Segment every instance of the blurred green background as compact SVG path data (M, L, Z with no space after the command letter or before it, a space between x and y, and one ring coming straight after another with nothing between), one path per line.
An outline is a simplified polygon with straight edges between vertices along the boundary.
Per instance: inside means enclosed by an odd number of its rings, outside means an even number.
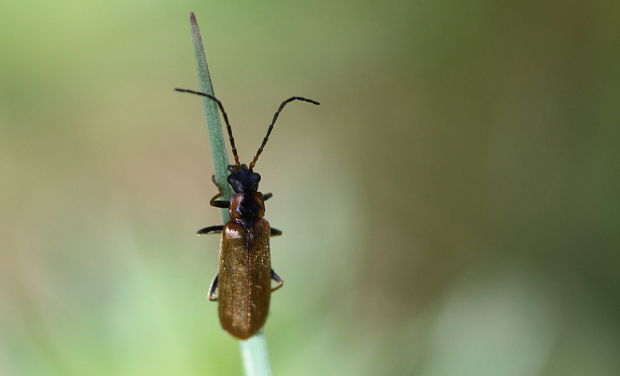
M201 99L172 92L173 87L198 88L188 17L194 10L201 26L217 94L230 112L242 160L250 161L279 102L290 95L302 95L322 101L322 106L291 105L284 113L256 169L263 175L262 190L276 195L267 205L267 218L286 235L272 241L273 266L287 283L274 297L266 330L275 375L620 375L620 68L619 1L364 1L318 2L296 1L3 1L0 7L0 311L0 375L241 375L238 342L220 329L215 306L205 296L217 266L218 237L195 237L195 229L220 222L218 210L209 207L212 168Z

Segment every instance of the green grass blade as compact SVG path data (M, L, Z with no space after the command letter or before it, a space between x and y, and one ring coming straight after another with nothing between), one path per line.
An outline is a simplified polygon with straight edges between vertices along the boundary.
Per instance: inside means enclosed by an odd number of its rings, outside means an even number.
M224 195L223 199L228 199L232 193L229 185L226 180L228 173L227 169L228 163L228 157L217 105L216 103L208 98L203 97L206 118L215 173L215 179L219 186L224 189ZM202 92L215 96L201 35L194 13L191 13L190 20L198 72L198 77ZM222 209L222 215L224 222L229 220L228 210Z
M269 361L266 342L262 329L256 334L247 340L240 342L241 353L243 361L245 373L246 376L271 376L271 367Z
M217 104L208 98L203 98L207 123L208 127L216 181L225 191L225 198L230 197L231 189L226 179L228 174L227 168L228 160ZM240 341L240 348L246 376L271 376L271 370L265 338L261 329L257 334L245 341ZM202 92L215 96L200 32L195 15L191 13L190 19L198 71L198 76ZM228 210L222 209L222 215L225 222L229 220Z

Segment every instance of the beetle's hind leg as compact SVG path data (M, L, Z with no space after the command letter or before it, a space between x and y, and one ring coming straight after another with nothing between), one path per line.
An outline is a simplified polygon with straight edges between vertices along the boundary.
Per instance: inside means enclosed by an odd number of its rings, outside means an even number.
M271 292L273 292L277 290L283 286L284 282L280 276L272 269L271 270L271 279L272 279L277 282L276 286L271 289Z
M270 228L270 236L278 236L282 235L282 231L278 229L274 228Z
M217 301L217 297L215 293L216 293L217 288L218 284L219 274L218 272L213 280L209 289L208 295L208 299L211 301Z
M266 193L264 194L263 195L263 201L265 201L271 198L274 195L271 193Z
M202 235L212 233L221 233L224 227L223 225L212 225L214 226L209 226L201 229L197 231L197 234Z
M229 208L229 204L230 205L229 201L223 200L218 200L218 198L220 198L224 195L223 190L216 181L215 179L215 175L212 175L212 181L216 186L218 188L218 192L210 201L210 205L215 207L222 208Z

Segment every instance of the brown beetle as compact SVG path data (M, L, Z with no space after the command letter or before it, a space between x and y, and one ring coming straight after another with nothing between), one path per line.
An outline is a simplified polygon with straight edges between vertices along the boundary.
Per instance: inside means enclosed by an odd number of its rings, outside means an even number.
M229 201L218 199L223 196L223 190L219 187L219 192L211 199L210 204L215 207L229 209L230 219L226 224L206 227L198 231L198 234L222 233L220 252L219 272L214 279L209 290L209 299L213 301L217 300L220 323L225 330L239 339L247 339L256 333L264 324L268 315L271 292L281 287L284 283L271 267L269 241L270 236L282 235L281 231L271 227L263 217L265 209L264 201L272 197L271 193L263 194L257 190L261 176L252 170L268 140L279 114L288 103L298 100L320 105L316 101L301 97L292 97L281 103L256 154L248 167L240 163L228 117L221 102L216 98L208 94L187 89L174 89L178 91L190 93L209 98L217 103L226 123L235 164L228 167L230 173L227 180L234 192ZM271 288L271 278L276 282L276 286Z

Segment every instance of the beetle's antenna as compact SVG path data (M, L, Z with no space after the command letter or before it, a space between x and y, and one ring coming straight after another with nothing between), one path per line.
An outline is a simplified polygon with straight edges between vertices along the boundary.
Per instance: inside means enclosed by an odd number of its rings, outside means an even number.
M232 132L232 128L229 122L227 114L220 100L213 96L205 93L192 90L186 89L175 88L175 91L189 93L197 95L206 97L216 102L222 114L226 124L233 155L237 166L241 164L240 163L234 139Z
M252 170L256 163L265 146L272 131L275 123L278 118L280 113L287 104L293 101L298 100L308 102L317 105L321 104L320 103L311 99L306 98L302 97L292 97L287 99L281 103L273 117L272 121L268 128L267 133L262 142L255 156L249 166L249 169Z

